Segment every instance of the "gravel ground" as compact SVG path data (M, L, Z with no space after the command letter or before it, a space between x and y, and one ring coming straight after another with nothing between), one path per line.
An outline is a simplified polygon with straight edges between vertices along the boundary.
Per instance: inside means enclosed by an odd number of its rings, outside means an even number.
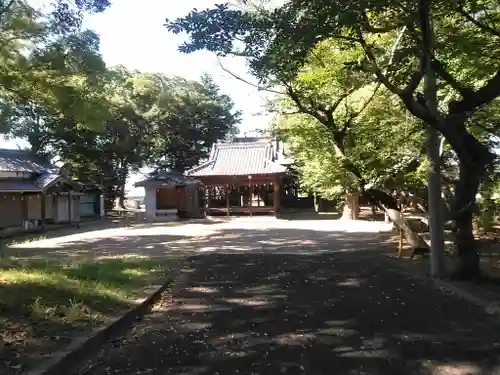
M80 371L80 375L125 374L232 374L375 375L429 374L438 375L487 375L500 374L500 323L476 307L451 295L440 292L423 281L416 281L393 271L387 259L380 256L380 248L388 238L388 227L378 223L344 224L337 222L292 222L247 220L183 230L192 233L196 231L197 240L178 245L177 251L186 251L189 256L189 267L185 269L186 281L172 298L168 296L126 336L117 339L108 345Z

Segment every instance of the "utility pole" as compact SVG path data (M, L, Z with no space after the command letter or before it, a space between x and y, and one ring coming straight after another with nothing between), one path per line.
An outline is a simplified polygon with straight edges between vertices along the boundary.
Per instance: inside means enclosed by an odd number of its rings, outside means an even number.
M444 275L445 268L444 259L444 209L441 194L441 165L439 147L440 149L440 141L438 132L433 126L429 125L427 129L428 188L429 208L429 223L431 242L431 275L434 277L440 277ZM426 104L428 109L438 122L439 120L439 114L437 102L437 91L436 78L432 66L432 60L434 55L435 37L433 25L431 17L430 6L431 0L420 0L420 22L422 34L422 66L424 73L424 95L426 99Z

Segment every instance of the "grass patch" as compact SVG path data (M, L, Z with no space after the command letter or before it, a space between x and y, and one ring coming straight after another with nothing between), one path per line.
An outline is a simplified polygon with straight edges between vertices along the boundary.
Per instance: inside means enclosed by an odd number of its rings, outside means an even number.
M146 258L132 255L127 257L100 259L52 259L46 260L10 257L0 260L0 373L25 370L34 361L40 360L40 355L47 354L79 334L94 327L102 324L132 307L140 297L147 297L145 292L151 285L165 282L167 273L175 266L173 258ZM4 368L1 362L2 357Z
M28 236L21 239L22 240L17 240L15 239L10 242L9 246L20 244L26 244L31 243L33 242L47 239L47 237L45 236Z

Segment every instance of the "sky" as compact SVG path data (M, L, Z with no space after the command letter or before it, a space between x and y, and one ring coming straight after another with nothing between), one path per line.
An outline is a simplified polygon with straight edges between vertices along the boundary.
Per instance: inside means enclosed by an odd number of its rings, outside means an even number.
M111 66L120 64L130 69L135 69L145 72L160 72L172 75L179 75L189 79L197 79L205 72L210 74L223 92L232 98L236 108L243 112L243 120L239 127L242 134L264 128L271 117L263 114L265 93L259 91L254 87L238 80L222 70L215 56L211 52L202 51L187 55L177 51L177 46L184 40L186 36L170 34L164 26L165 18L173 19L186 14L194 8L202 9L213 6L218 1L206 0L188 0L176 1L154 0L114 0L111 7L103 13L89 16L85 19L84 26L99 33L101 41L101 52L106 63ZM244 60L232 57L223 59L224 67L249 81L254 81L248 74ZM11 148L26 147L26 143L19 140L6 140L0 137L0 148ZM32 0L29 2L35 6L46 3L46 0ZM128 183L129 187L135 182L136 176ZM130 193L135 195L136 191Z

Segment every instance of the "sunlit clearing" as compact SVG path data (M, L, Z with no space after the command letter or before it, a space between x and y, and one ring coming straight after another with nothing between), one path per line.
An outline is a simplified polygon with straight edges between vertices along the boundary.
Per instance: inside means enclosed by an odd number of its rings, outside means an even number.
M274 291L279 286L276 284L272 284L268 285L264 285L252 287L249 287L238 290L239 293L251 294L256 293L262 294L265 293L270 293Z
M204 287L192 287L190 288L186 288L186 291L192 292L196 292L203 293L211 294L219 292L220 291L216 288Z
M132 253L128 253L130 254L107 254L95 257L96 260L116 259L121 260L146 260L151 258L151 257L143 255Z
M179 324L179 328L184 329L182 330L195 331L206 330L210 328L211 327L211 323L207 323L189 322L185 322L181 324Z
M129 269L123 269L122 273L129 276L144 276L148 274L149 273L136 269L127 268Z
M224 299L224 301L245 306L262 306L270 304L270 302L266 300L257 298L248 298L244 299L238 298L233 298L229 299Z
M427 367L432 375L484 375L481 369L475 365L467 363L450 363L448 364L426 364L425 367Z
M286 245L290 246L297 245L314 245L319 243L316 241L311 240L307 239L303 239L292 240L288 238L289 239L275 239L256 241L261 244L274 245Z
M275 342L282 345L298 346L302 346L313 341L316 336L312 333L286 333L288 334L283 334L275 337Z
M361 281L357 279L350 278L342 282L337 283L338 286L343 286L356 287L360 287L361 283Z

